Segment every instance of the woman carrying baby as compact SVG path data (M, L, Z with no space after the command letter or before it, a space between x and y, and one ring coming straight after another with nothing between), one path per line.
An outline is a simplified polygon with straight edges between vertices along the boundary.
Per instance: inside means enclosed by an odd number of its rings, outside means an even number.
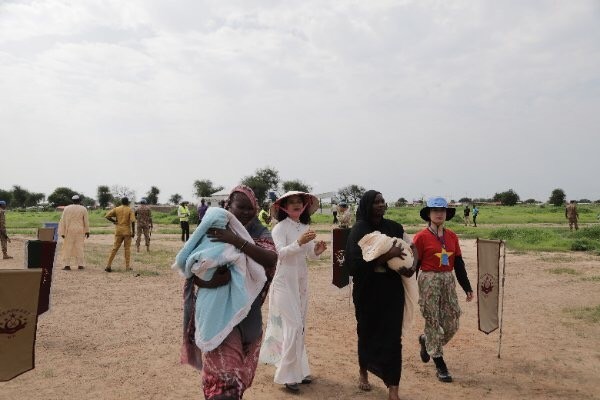
M394 221L384 218L387 206L381 193L370 189L361 197L356 216L357 220L350 232L346 248L344 265L354 282L353 295L357 325L359 373L359 388L366 391L371 389L368 378L369 371L383 380L389 391L388 400L397 400L402 366L402 346L401 341L405 295L401 275L387 267L387 261L395 257L405 258L407 250L394 246L386 253L369 262L365 261L358 242L367 234L378 231L388 236L402 238L406 243L411 243L402 226ZM400 272L407 277L414 273L414 269L402 268Z
M443 358L443 346L447 344L457 331L459 324L459 318L461 311L458 303L455 280L452 271L456 274L457 279L466 294L466 301L470 302L473 298L473 293L466 271L457 235L450 230L444 227L444 223L455 215L455 208L449 208L446 199L439 197L434 197L427 200L426 207L422 208L420 212L421 218L428 222L428 226L414 236L414 243L418 251L420 272L418 278L420 297L419 303L425 322L424 334L419 336L421 360L425 363L432 357L436 367L437 377L441 382L452 382L452 378Z
M214 301L215 297L207 297L219 290L226 292L235 292L240 276L233 278L230 265L219 267L210 280L204 280L194 275L187 280L184 290L184 319L185 331L182 361L202 370L202 383L205 400L239 400L252 383L256 370L262 337L262 323L261 308L274 275L277 261L277 252L269 230L261 225L257 218L258 202L251 188L240 184L231 191L227 204L228 212L220 208L210 208L202 222L177 257L175 266L180 269L194 261L194 250L201 241L200 235L204 235L216 244L223 243L228 245L218 257L226 259L225 253L233 251L235 259L239 258L246 259L248 267L245 279L249 281L256 280L260 283L253 286L255 295L248 297L243 306L248 311L240 322L236 324L222 340L208 351L199 351L196 319L194 285L200 288L197 295L201 301L205 296L210 301L200 304L207 316L218 317L225 314L220 311L229 311L225 304L234 303L232 298L224 297L229 301ZM212 216L221 214L233 219L226 226L204 228ZM209 319L206 325L216 324L216 318ZM249 266L252 262L255 267L252 271Z

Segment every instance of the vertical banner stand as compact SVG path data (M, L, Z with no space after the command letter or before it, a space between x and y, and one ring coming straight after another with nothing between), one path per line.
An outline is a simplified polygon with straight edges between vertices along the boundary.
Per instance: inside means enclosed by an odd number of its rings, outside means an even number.
M501 349L503 326L504 317L503 316L504 295L505 281L505 277L506 255L506 241L501 241L503 248L502 260L503 264L502 273L502 295L500 315L499 337L498 358L501 358Z

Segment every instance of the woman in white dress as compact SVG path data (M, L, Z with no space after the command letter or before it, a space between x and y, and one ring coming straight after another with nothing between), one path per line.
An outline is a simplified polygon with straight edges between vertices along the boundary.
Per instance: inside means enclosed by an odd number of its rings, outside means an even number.
M316 259L327 249L324 241L315 241L316 233L309 229L310 215L317 210L319 203L316 197L305 192L291 191L281 196L272 206L271 215L279 221L273 229L272 234L278 254L278 262L276 272L269 291L269 313L265 338L261 350L260 360L277 366L274 378L274 383L283 384L291 392L299 392L298 383L311 383L310 372L305 344L305 329L308 300L308 269L307 258Z

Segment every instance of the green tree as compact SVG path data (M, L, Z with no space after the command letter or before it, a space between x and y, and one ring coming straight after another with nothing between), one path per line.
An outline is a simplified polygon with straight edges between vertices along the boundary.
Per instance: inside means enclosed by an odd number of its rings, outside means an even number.
M305 183L299 180L292 180L288 181L283 181L282 186L284 192L292 191L296 191L309 192L312 190L312 187Z
M395 206L398 207L402 207L406 206L407 202L407 200L403 197L401 197L396 201Z
M0 189L0 200L4 200L8 206L9 204L10 206L12 199L12 192L10 191Z
M223 190L224 186L215 186L211 180L196 180L193 184L195 192L195 196L198 198L206 197L210 197L214 193L219 192L217 191Z
M55 189L53 193L48 196L48 201L55 206L64 206L72 204L72 196L80 194L75 191L67 187L60 187Z
M18 208L25 207L26 202L29 195L29 192L18 185L14 185L13 187L12 194L12 207Z
M178 205L182 199L182 196L178 194L174 194L170 197L169 202L170 203L176 205Z
M338 189L338 197L347 202L357 203L366 191L364 187L354 184Z
M146 200L148 204L154 205L158 204L158 195L160 191L157 187L153 186L152 185L150 191L147 192L146 196Z
M467 197L462 197L464 198L460 198L459 201L460 203L464 204L468 203L472 203L472 199Z
M107 208L109 203L113 201L113 199L112 195L108 186L102 185L103 186L98 186L97 191L97 197L99 205L102 208Z
M502 205L514 206L519 200L519 196L512 188L507 191L499 193L495 193L495 194L492 200L501 202Z
M529 204L536 204L537 202L538 201L532 198L531 198L526 200L522 203Z
M25 202L25 207L31 207L35 206L46 198L45 194L41 193L37 193L29 192Z
M555 206L561 206L565 204L566 199L566 195L563 189L557 188L553 190L549 199L549 203Z
M268 190L277 190L279 182L279 177L278 172L273 168L267 167L265 168L256 170L255 174L244 178L243 177L242 184L246 185L253 189L259 203L262 204L266 198Z

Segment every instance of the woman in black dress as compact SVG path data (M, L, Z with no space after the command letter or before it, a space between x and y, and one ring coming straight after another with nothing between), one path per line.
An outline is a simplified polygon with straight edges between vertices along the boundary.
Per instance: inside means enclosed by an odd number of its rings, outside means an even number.
M389 391L389 400L398 400L398 394L402 363L402 346L401 342L404 302L404 290L401 277L398 273L388 268L386 264L390 258L406 256L401 247L393 247L389 252L370 262L364 261L358 242L365 235L374 231L378 231L392 237L403 238L408 244L412 241L405 235L402 225L383 217L387 208L385 201L380 192L369 190L361 197L357 212L357 221L350 232L345 253L345 266L354 281L353 298L357 323L359 370L359 388L366 391L371 389L368 379L368 371L382 379ZM409 277L414 273L414 269L404 269L400 272Z

